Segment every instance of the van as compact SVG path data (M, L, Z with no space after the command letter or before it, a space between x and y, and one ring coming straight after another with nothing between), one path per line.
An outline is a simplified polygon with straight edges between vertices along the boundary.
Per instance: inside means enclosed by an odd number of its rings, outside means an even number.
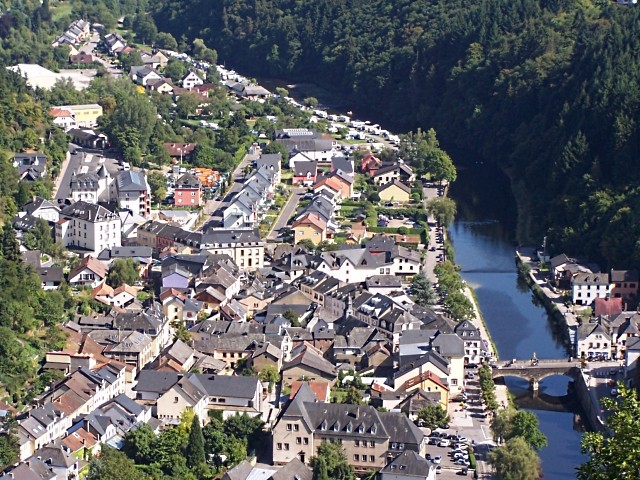
M127 162L122 162L122 164L123 170L128 171L131 169L130 166L131 165Z

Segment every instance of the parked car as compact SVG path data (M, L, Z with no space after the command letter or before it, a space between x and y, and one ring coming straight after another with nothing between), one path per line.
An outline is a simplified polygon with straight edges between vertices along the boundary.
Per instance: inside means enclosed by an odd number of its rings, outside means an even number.
M432 461L436 464L440 464L442 460L442 457L439 455L437 455L433 457Z
M441 439L438 445L441 447L448 447L451 445L451 441L448 439Z
M466 460L462 459L458 459L453 462L455 464L453 465L467 466L467 468L470 464L471 463Z
M617 388L612 388L610 394L611 392L611 396L615 397L619 395L619 392Z
M441 465L437 465L435 469L436 474L438 474L442 473L442 467Z

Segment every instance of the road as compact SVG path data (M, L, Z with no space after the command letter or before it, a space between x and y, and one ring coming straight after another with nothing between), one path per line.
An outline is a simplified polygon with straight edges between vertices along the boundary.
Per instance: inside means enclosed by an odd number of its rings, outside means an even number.
M289 220L296 210L301 199L307 189L304 187L292 187L292 193L287 202L282 209L272 228L267 237L267 241L275 241L279 234L281 229L287 225Z
M124 72L115 66L108 57L104 58L104 56L94 51L98 44L100 40L100 36L98 33L94 33L89 41L78 50L83 53L92 54L96 57L96 60L100 63L106 68L108 73L114 76L121 76Z
M208 217L201 229L203 231L211 227L221 226L223 218L223 211L228 206L230 201L236 193L240 191L245 180L243 170L253 162L259 158L259 154L246 154L240 163L232 173L229 180L232 184L228 193L220 200L208 200L204 206L204 212Z

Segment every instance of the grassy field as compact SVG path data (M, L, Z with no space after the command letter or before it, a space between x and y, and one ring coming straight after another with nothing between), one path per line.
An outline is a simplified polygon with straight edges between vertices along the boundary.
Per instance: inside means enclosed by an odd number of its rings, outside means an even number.
M72 10L72 4L65 2L58 2L60 3L51 4L50 7L53 22L62 18L71 14Z

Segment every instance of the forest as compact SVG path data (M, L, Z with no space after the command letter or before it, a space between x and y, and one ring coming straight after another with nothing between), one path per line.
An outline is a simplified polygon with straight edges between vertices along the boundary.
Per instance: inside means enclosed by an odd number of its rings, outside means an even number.
M637 7L585 0L481 0L477 2L420 0L316 0L304 2L289 0L226 0L215 2L200 0L161 0L150 5L158 29L189 42L198 37L218 52L219 61L250 74L313 82L350 96L355 102L405 130L434 127L459 166L475 161L493 162L509 176L518 208L517 241L540 244L546 234L553 252L584 256L601 263L601 267L640 267L640 190L637 185L640 170L638 113L640 53L634 37L640 26L640 16Z

